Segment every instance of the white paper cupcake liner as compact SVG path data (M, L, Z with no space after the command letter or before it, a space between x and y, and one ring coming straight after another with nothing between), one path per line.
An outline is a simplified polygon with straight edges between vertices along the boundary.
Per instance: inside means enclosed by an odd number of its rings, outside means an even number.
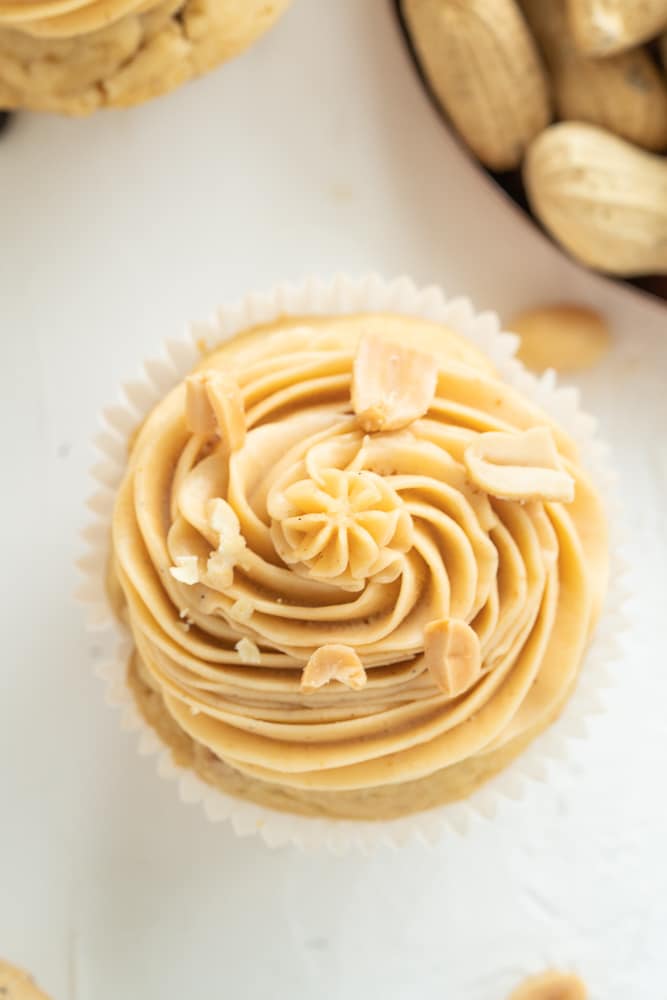
M251 294L235 305L221 308L208 323L193 324L183 340L167 340L161 357L145 362L140 378L126 383L118 402L101 412L101 429L94 442L99 457L91 472L97 488L87 503L92 519L83 532L86 553L78 563L84 578L76 596L87 605L89 629L95 630L107 703L121 709L122 728L138 732L139 754L155 756L160 777L175 779L181 801L201 804L207 817L214 822L229 820L238 835L259 834L269 847L293 844L305 849L325 846L338 854L352 848L368 850L379 845L397 847L415 840L434 844L447 832L464 832L481 817L491 818L502 800L522 798L527 782L545 780L554 762L567 762L571 741L587 736L587 719L603 710L601 694L610 683L612 665L620 656L619 638L626 627L627 568L615 530L619 520L608 450L596 437L596 421L580 410L578 390L559 387L551 370L538 379L514 358L518 343L517 336L503 332L494 312L476 313L467 298L448 299L436 286L419 290L407 276L389 282L375 275L354 279L339 275L330 280L311 278L295 284L280 284L267 293ZM445 324L474 342L491 358L503 378L555 418L580 445L582 460L606 501L612 529L610 587L605 606L576 689L560 719L533 742L512 765L465 801L384 822L311 818L278 812L228 795L204 783L192 771L175 766L169 750L141 717L124 679L132 640L112 614L105 591L105 571L109 554L110 518L116 492L125 469L129 435L157 402L198 363L203 345L209 348L243 329L287 315L329 315L379 311L415 316Z

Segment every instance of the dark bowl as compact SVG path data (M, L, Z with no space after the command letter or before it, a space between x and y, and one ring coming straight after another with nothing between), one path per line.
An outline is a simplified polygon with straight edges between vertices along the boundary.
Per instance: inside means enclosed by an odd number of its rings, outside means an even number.
M425 94L443 123L454 136L476 167L490 177L508 198L522 210L532 220L533 224L551 239L550 235L535 217L530 209L523 184L520 170L499 173L488 170L477 160L456 132L432 91L429 82L422 69L403 18L399 0L390 0L401 31L410 60L420 81ZM660 299L667 300L667 275L654 275L624 279L602 275L612 281L631 286ZM567 252L560 248L563 253Z

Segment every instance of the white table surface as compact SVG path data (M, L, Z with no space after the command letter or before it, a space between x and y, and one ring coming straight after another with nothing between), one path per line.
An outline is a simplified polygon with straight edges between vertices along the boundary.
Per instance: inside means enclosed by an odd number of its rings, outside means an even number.
M667 995L666 720L667 454L667 309L570 265L468 163L423 97L385 0L298 0L283 21L249 53L198 83L141 109L78 121L23 115L0 143L0 410L2 437L3 658L0 668L0 954L30 968L56 1000L207 1000L220 998L500 1000L517 977L550 963L577 969L589 982L593 1000L663 1000ZM96 414L162 341L221 302L287 277L373 270L436 282L508 317L518 308L548 299L574 298L605 310L616 330L615 350L594 372L577 380L616 452L628 514L638 596L624 664L586 743L575 744L572 764L463 838L451 835L437 848L341 858L268 849L257 839L238 840L226 825L210 826L198 808L179 805L174 787L160 780L102 700L80 611L70 599Z

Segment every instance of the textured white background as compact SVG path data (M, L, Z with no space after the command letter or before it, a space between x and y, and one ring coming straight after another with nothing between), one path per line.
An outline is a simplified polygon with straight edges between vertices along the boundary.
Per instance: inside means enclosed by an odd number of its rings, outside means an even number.
M0 663L0 953L32 969L57 1000L264 998L499 1000L517 977L550 963L576 969L589 981L593 1000L664 1000L666 993L667 886L664 763L667 754L665 604L667 584L667 309L585 273L563 259L467 161L424 99L385 0L297 0L291 12L253 51L204 80L144 108L79 122L23 115L0 144L0 425L2 436L2 659ZM595 372L577 380L617 454L635 564L634 628L604 715L593 721L587 742L574 744L573 764L464 838L450 837L437 848L341 859L266 849L258 839L238 841L226 826L209 826L198 809L183 807L104 705L80 611L70 600L96 412L162 341L221 302L281 279L314 272L373 270L437 283L509 318L515 309L551 298L576 298L605 310L616 332L615 350Z

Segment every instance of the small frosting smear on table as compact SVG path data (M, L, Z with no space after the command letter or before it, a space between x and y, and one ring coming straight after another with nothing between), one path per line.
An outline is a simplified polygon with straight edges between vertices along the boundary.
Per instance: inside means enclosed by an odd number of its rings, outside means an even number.
M0 999L5 1000L49 1000L46 994L41 991L28 973L0 959Z
M510 994L508 1000L587 1000L588 992L582 980L574 974L550 970L535 976L529 977Z
M597 312L589 308L572 304L550 304L525 311L515 316L507 327L521 338L517 356L532 371L541 372L551 367L560 372L572 372L591 368L602 359L611 347L611 334L605 319Z

